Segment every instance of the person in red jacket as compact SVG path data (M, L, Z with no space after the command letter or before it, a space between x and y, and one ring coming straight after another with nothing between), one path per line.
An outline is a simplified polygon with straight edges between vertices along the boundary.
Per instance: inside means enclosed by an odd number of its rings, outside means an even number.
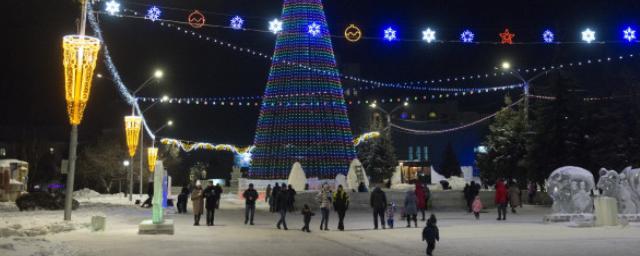
M425 221L425 213L427 201L426 198L426 194L424 190L423 186L421 182L416 182L415 184L415 188L416 202L417 210L421 212L422 217L421 221Z
M502 220L506 220L506 212L508 200L508 192L503 180L501 180L501 179L497 181L495 188L496 188L495 197L495 202L498 209L498 216L497 220L499 221Z

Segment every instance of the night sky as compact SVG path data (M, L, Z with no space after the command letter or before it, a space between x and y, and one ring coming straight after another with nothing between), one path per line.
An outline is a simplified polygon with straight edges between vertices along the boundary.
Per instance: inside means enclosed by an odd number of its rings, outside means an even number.
M540 41L540 34L546 29L553 29L558 41L579 41L580 32L587 27L597 31L598 39L621 40L622 30L628 26L640 25L640 1L622 1L403 1L332 0L323 2L332 34L341 34L348 24L355 23L369 36L380 37L384 28L394 25L400 38L420 39L422 30L428 26L437 30L438 38L455 40L464 29L472 29L479 41L498 41L497 34L508 28L516 34L515 41ZM141 96L157 97L166 94L176 97L255 96L263 93L270 65L269 61L225 48L214 46L144 20L101 16L100 21L108 47L125 83L133 89L149 77L155 68L164 69L165 77L159 84L143 89ZM4 2L2 23L5 30L0 100L0 126L44 126L69 128L65 109L61 53L61 36L75 33L75 20L79 15L79 5L73 0L10 0ZM420 80L489 72L505 58L518 66L529 67L622 54L639 53L637 45L618 44L598 45L490 45L426 44L420 41L387 43L380 40L364 40L353 44L335 37L333 43L339 69L345 65L359 64L361 77L383 81ZM174 120L176 127L164 131L159 135L191 140L248 145L252 143L259 109L255 107L220 107L174 104L157 106L146 114L151 126L158 127L167 119ZM243 16L247 27L265 29L268 21L280 16L282 1L268 0L210 0L120 1L123 7L145 12L149 4L177 8L171 10L163 9L165 18L184 21L190 9L204 10L209 24L227 25L231 14ZM130 113L130 109L122 100L109 80L95 80L91 97L80 132L81 139L94 135L103 129L122 127L122 117ZM223 40L272 54L276 36L266 33L234 31L227 29L203 28L200 32ZM637 67L637 60L627 62L574 69L576 75L596 93L616 84L608 83L608 76L620 68ZM500 105L502 93L484 96L462 98L459 102L462 108L483 113L495 112ZM498 79L485 79L448 84L452 86L496 86L516 82L506 76ZM350 114L360 116L368 111L365 105L349 107ZM352 124L357 134L365 124L359 118L352 118ZM362 94L362 98L389 95L385 92L370 91ZM100 56L97 73L108 74ZM394 95L416 95L417 92L395 90ZM65 141L67 137L51 138ZM95 7L102 9L104 2Z

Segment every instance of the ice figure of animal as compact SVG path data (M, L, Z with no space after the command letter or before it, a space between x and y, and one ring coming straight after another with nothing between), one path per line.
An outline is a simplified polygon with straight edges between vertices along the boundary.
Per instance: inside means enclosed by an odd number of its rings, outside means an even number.
M548 194L553 200L553 204L552 209L553 213L577 214L584 213L593 213L593 201L589 194L590 192L595 186L593 175L588 171L582 168L573 166L566 166L554 170L550 175L547 181Z
M632 185L637 177L632 177L637 173L638 169L634 172L632 168L626 168L623 172L619 174L614 170L608 170L603 167L600 171L600 178L597 187L602 190L602 195L616 198L618 205L618 210L620 214L637 214L640 201L637 191L634 191Z

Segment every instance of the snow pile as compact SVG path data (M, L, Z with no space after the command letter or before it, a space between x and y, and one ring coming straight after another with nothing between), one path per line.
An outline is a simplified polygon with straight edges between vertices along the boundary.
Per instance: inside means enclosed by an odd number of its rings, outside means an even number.
M75 198L82 197L86 198L97 197L101 195L101 194L93 190L86 188L79 190L73 192L74 199Z
M48 234L52 234L71 231L76 229L75 224L73 223L60 221L40 226L34 226L27 228L23 228L22 224L15 224L5 227L0 227L0 237L9 237L13 236L22 237L30 237L44 235Z
M461 177L453 176L452 176L446 180L449 182L449 186L450 186L452 190L463 190L464 188L467 183L465 179Z
M0 239L0 255L13 256L64 256L86 255L88 254L81 253L60 242L55 242L42 238L14 238L12 239Z

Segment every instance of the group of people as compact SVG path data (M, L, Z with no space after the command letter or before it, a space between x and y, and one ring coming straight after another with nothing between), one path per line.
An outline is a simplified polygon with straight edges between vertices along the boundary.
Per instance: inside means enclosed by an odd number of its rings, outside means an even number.
M272 189L270 184L266 186L265 195L265 200L269 205L270 212L279 212L279 204L283 204L283 208L290 212L294 211L295 197L297 193L295 189L290 185L287 186L284 182L281 186L276 182Z
M418 213L421 213L421 220L425 222L425 215L430 197L430 191L428 187L419 182L415 183L415 189L407 191L404 200L402 217L406 219L407 223L406 227L411 227L411 221L413 221L414 227L417 227L417 219ZM372 191L370 198L370 205L373 210L374 229L379 229L378 221L385 230L387 225L392 229L394 226L394 219L396 208L396 204L393 202L388 202L386 195L379 186ZM387 218L386 225L385 224L385 213Z
M220 201L223 191L222 187L218 184L215 185L210 181L205 189L202 188L201 184L197 183L193 190L192 189L190 198L192 202L194 218L194 226L199 226L201 216L206 208L206 221L207 226L214 226L215 210L219 208ZM186 213L186 201L188 197L189 190L187 188L183 188L180 195L178 197L178 202L177 204L179 213Z

